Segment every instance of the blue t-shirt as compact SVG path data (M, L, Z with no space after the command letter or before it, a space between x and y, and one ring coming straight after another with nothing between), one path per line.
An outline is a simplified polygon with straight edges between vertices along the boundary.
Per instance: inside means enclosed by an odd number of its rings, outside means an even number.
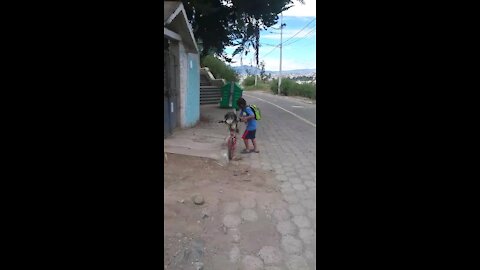
M257 123L255 118L254 118L247 120L247 127L246 129L250 131L256 130L257 126ZM246 117L254 114L253 110L249 107L247 107L243 110L242 111L242 117Z

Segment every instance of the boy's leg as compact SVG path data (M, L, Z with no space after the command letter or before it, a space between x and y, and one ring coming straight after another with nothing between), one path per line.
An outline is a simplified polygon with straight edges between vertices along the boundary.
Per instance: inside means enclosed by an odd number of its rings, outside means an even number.
M248 139L245 139L243 140L246 148L246 150L250 150L249 149Z
M254 147L253 151L257 153L259 153L258 146L257 148L256 135L256 130L255 130L251 132L250 135L252 142L252 143Z
M251 140L253 141L252 142L254 147L254 152L258 153L259 152L258 147L256 142L256 138L255 138Z
M249 151L249 147L247 135L248 134L248 130L245 130L244 135L243 133L242 138L244 142L246 148L245 151Z

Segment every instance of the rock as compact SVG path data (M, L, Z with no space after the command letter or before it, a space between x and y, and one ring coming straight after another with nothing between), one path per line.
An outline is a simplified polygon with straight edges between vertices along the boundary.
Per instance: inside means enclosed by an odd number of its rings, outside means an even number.
M176 237L178 238L182 238L183 236L183 234L179 232L180 233L176 233Z
M201 205L204 203L204 199L203 196L199 195L195 195L193 199L194 203L197 205Z
M185 200L183 199L179 200L176 202L183 203L184 203Z

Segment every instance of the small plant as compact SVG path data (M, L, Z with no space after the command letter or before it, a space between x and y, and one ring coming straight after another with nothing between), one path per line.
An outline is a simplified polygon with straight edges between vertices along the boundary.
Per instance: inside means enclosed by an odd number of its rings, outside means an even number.
M244 87L255 85L255 76L247 76L243 81L242 83Z

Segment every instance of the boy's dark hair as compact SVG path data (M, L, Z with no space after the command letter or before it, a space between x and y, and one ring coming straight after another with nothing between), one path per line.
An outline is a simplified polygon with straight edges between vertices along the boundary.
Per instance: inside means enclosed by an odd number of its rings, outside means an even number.
M237 105L243 107L247 106L246 105L246 101L242 98L240 97L237 101Z

